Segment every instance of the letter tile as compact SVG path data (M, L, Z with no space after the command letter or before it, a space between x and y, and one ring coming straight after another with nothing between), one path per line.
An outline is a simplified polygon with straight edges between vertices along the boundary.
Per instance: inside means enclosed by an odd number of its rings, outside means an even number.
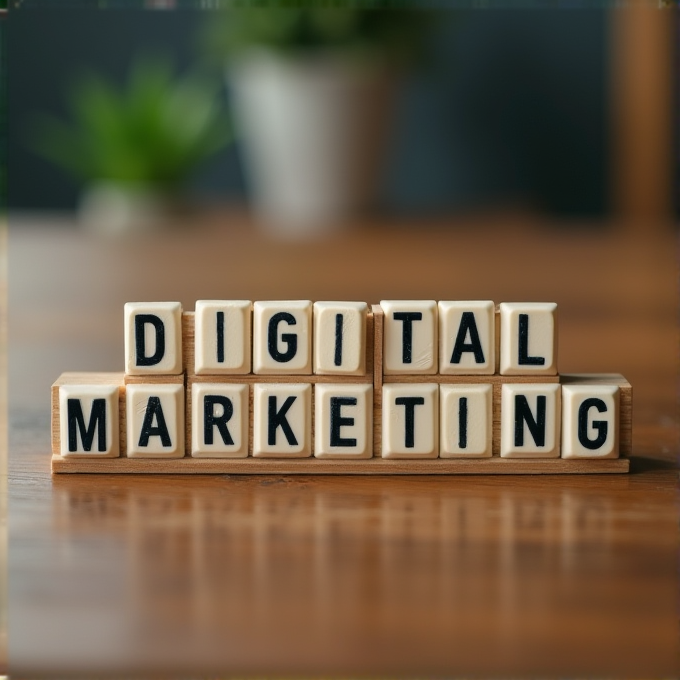
M500 374L505 375L557 375L557 305L553 303L502 303L499 305L501 330L500 345Z
M619 458L619 431L620 391L617 385L563 385L562 390L563 418L562 427L562 458Z
M380 302L384 315L384 337L383 370L385 375L400 374L436 374L438 366L437 357L438 353L437 332L437 303L432 300L390 300Z
M383 386L382 413L382 458L437 458L439 452L438 405L439 389L437 384L388 384Z
M495 370L495 322L494 303L490 301L440 301L438 305L439 327L439 373L451 375L493 374Z
M492 456L492 384L472 384L440 385L440 458L479 458Z
M216 458L244 458L248 456L249 434L249 386L244 384L206 383L193 383L192 388L192 401L191 406L192 430L191 457Z
M308 457L312 455L311 432L311 402L312 384L279 384L270 383L253 385L253 457L288 458L299 458Z
M560 456L560 427L561 423L560 384L551 384L503 384L501 395L501 437L500 456L508 458L554 458Z
M333 302L322 301L314 303L313 309L314 319L314 374L364 375L366 371L366 320L368 308L366 302Z
M126 385L127 456L131 458L180 458L184 456L184 386L179 384L130 384Z
M120 456L119 439L119 387L114 385L61 385L59 389L60 431L60 454L64 457L116 457Z
M234 300L214 301L200 300L195 303L195 374L200 375L247 374L251 372L251 328L252 302L243 300Z
M315 457L320 458L353 459L371 458L373 454L373 387L369 384L317 384L314 389L315 395Z
M312 371L312 301L301 301L256 301L253 307L253 373L260 374L310 375Z
M182 373L182 335L181 328L182 308L180 302L141 302L139 303L126 303L124 309L126 373L130 375L176 375Z

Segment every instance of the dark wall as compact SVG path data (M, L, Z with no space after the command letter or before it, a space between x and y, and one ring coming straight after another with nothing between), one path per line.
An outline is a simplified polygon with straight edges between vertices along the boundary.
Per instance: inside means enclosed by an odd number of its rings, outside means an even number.
M427 57L408 78L398 104L395 132L383 185L384 207L393 212L440 212L520 202L557 215L597 215L607 211L607 14L598 10L486 11L447 13L429 43ZM7 43L8 74L8 119L9 208L72 208L75 204L78 186L25 148L29 121L35 111L63 113L63 92L75 75L87 67L122 81L132 58L140 52L171 52L181 67L194 63L198 28L212 15L191 10L170 12L57 10L36 9L13 12L8 20ZM238 197L248 194L236 147L230 148L205 167L195 181L196 193Z

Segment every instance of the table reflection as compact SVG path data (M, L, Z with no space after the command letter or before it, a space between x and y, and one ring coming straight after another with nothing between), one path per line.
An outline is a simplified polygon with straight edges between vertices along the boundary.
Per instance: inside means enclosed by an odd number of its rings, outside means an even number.
M649 512L650 497L636 496L630 477L609 477L606 497L592 478L548 477L539 485L517 477L496 478L226 477L55 477L53 522L61 543L87 557L85 546L115 541L122 561L111 567L123 581L124 606L137 629L126 632L149 655L172 662L181 643L182 658L200 658L204 666L238 668L255 654L263 670L320 671L320 659L332 659L338 671L403 669L409 659L425 659L428 670L483 668L490 670L531 659L527 668L537 670L559 658L565 671L611 669L612 655L626 663L626 629L658 613L665 602L655 584L634 594L623 589L621 579L674 544L659 537L667 519ZM648 524L649 551L632 553L626 549L631 520ZM651 639L659 647L658 632L641 627L631 642L637 649ZM564 627L571 617L578 625Z

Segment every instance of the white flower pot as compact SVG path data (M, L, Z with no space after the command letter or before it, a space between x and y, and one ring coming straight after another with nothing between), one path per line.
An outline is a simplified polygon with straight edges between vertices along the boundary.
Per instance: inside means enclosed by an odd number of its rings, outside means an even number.
M243 144L243 154L252 192L255 212L261 223L269 232L282 237L306 237L322 235L334 231L372 203L375 197L392 96L392 81L386 70L338 57L287 57L266 51L258 51L249 54L229 69L228 77L231 88L235 122Z
M100 181L92 184L86 188L81 196L78 207L78 223L85 230L105 236L114 237L145 234L163 231L177 226L181 223L185 209L180 200L169 201L168 195L145 188L133 187L111 181Z

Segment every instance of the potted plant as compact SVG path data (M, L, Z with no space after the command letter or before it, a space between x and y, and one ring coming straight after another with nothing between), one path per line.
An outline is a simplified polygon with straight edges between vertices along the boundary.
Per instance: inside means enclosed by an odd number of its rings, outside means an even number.
M176 223L187 208L186 182L199 164L226 144L230 138L229 126L219 103L219 83L191 73L176 77L167 60L146 58L134 63L124 87L116 87L100 76L92 75L77 81L68 100L73 119L69 124L44 114L34 121L30 143L36 152L73 175L84 187L79 206L79 219L84 226L105 233L122 233L155 230Z
M423 35L427 13L402 10L365 10L350 6L333 8L304 4L288 8L264 1L255 6L227 8L210 24L206 41L210 52L225 61L235 124L243 144L243 155L257 213L262 224L275 234L295 237L326 233L370 205L375 198L383 149L387 138L394 85L399 68L414 55Z

